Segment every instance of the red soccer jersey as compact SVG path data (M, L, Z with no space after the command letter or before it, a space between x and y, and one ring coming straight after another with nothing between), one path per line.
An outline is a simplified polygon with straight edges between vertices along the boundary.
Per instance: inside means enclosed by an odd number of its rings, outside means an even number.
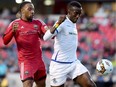
M42 34L44 34L46 30L43 28L46 26L45 23L42 22L38 20L34 20L31 22L27 22L20 19L16 19L18 20L15 20L11 23L7 29L7 32L6 30L5 35L8 34L11 30L12 32L12 27L13 23L17 23L16 22L19 24L18 29L17 29L15 34L13 35L16 41L17 45L18 53L18 57L19 63L23 62L28 63L32 63L38 66L38 63L40 67L41 63L43 63L42 58L42 52L40 44L40 37L44 35Z

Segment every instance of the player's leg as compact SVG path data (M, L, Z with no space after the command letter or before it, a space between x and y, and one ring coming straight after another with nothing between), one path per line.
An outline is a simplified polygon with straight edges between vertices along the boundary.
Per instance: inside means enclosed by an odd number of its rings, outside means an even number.
M36 87L46 87L46 83L45 85L46 81L46 77L47 76L43 77L40 79L35 81L36 85Z
M59 63L52 61L51 60L50 67L50 83L51 87L64 87L64 83L66 82L67 75L69 71L70 73L69 67L70 69L70 64L65 64Z
M23 85L23 87L32 87L33 86L34 78L33 80L34 74L33 75L34 71L33 73L32 69L31 65L23 62L19 64L20 72L20 77L22 81Z
M72 78L73 79L75 83L79 84L83 87L96 87L94 83L95 82L93 82L88 70L87 69L78 59L77 61L76 61L71 65L74 66L73 69L70 74L70 78L71 76Z
M36 72L34 75L34 80L36 84L36 87L45 87L46 79L46 70L44 66L42 68L37 71Z
M74 82L78 84L83 87L97 87L94 82L91 78L88 72L87 72L79 76L77 76L74 80Z
M22 81L23 83L23 87L32 87L33 85L33 79L27 79Z

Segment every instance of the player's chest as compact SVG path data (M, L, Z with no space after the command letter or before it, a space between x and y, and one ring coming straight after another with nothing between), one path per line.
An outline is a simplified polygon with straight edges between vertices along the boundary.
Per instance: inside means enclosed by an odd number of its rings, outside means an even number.
M40 27L36 24L20 24L19 29L18 27L17 34L20 35L28 35L37 34L38 31Z
M67 25L69 24L65 25L64 29L62 30L64 30L64 34L67 35L77 35L77 30L76 26L72 25Z

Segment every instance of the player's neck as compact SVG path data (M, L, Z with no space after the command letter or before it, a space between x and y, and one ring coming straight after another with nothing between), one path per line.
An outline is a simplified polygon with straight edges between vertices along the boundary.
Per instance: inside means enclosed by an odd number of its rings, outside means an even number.
M27 22L32 22L32 19L26 19L25 17L21 17L21 20Z
M74 23L71 18L69 14L67 14L68 19L73 23Z

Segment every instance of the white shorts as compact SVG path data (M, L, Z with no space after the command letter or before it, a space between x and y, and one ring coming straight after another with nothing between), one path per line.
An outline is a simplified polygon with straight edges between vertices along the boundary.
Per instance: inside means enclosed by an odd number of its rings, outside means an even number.
M58 62L51 61L50 66L50 70L49 68L50 72L50 82L51 86L59 86L65 83L67 78L68 77L72 79L73 79L82 74L89 71L87 69L84 65L83 67L82 63L78 60L70 64L56 63Z

